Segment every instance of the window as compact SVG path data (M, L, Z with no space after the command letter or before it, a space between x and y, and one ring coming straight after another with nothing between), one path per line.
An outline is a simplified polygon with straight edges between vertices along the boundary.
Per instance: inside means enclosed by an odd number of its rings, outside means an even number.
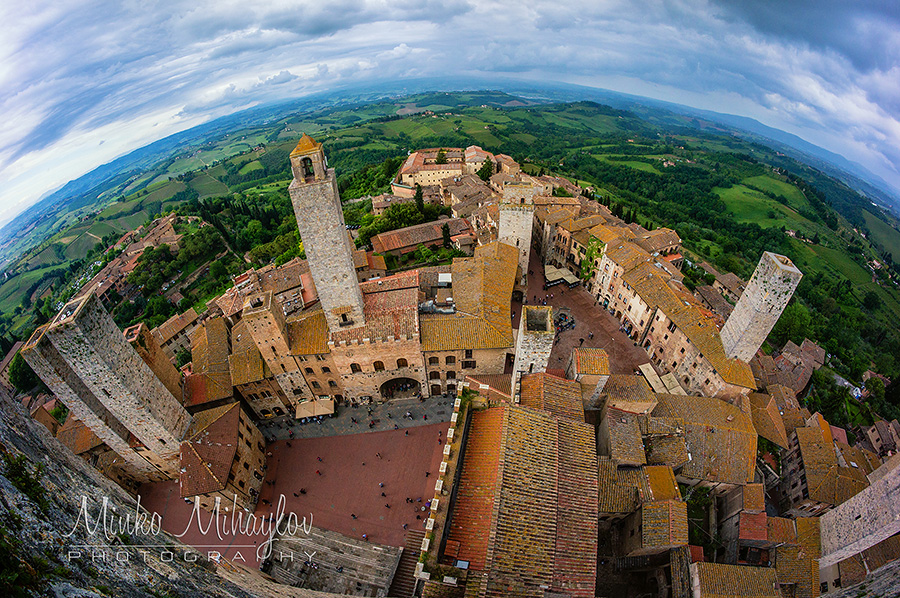
M336 388L337 386L336 382L333 380L329 380L328 383L329 387L332 388Z
M677 367L677 362L673 361L672 363L672 367L673 369Z
M436 371L431 371L429 374L429 379L432 380L439 380L440 378L440 373Z
M445 362L446 365L452 365L456 363L456 357L451 355L446 357ZM467 351L468 354L471 351Z
M312 368L308 367L306 367L305 370L306 373L311 375L314 374L314 370Z
M314 380L313 382L312 380L312 387L319 390L320 386L318 382Z
M429 362L428 360L429 365L439 365L439 358L435 356L431 356L433 357L429 357Z
M245 462L242 464L245 470L249 470L249 463Z
M473 350L469 349L466 349L465 352L465 358L467 359L471 359L473 355Z
M681 354L684 354L685 353L685 349L683 348L681 348L680 351Z
M671 321L667 328L670 332L674 332L676 327L675 323Z
M351 372L356 373L357 373L361 372L361 368L359 364L355 363L351 363L350 366Z
M322 373L330 373L331 371L329 367L325 366L323 366L322 369Z
M397 360L397 368L404 368L408 366L408 363L406 359L402 358L401 358Z
M377 371L384 371L384 366L383 362L379 361L375 361L373 365L374 370Z
M238 483L239 487L243 489L245 487L245 483L243 480L239 480Z
M274 410L275 414L279 416L283 415L284 413L284 412L281 408L277 407L275 407Z
M325 360L325 356L323 355L316 355L315 358L318 361L323 361Z
M454 371L448 371L446 376L448 380L451 379L455 379L456 377L456 375Z
M476 363L473 359L472 361L463 361L462 364L462 368L465 369L475 369L476 367Z

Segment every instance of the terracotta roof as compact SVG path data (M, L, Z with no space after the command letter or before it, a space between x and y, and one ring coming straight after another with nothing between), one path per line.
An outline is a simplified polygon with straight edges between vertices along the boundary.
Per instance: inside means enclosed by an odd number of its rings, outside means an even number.
M181 446L181 472L180 476L181 496L186 497L218 491L225 488L237 448L240 417L240 407L236 402L221 407L204 410L196 414Z
M243 320L241 320L232 329L232 353L228 358L232 386L237 386L258 381L270 377L271 373L265 363Z
M835 439L835 444L840 454L839 462L843 459L842 465L849 467L858 467L864 471L867 475L876 469L881 466L881 461L876 454L858 446L851 446L844 442Z
M489 538L493 522L495 498L498 492L499 480L500 446L505 415L503 406L473 413L457 494L457 500L449 523L450 527L448 542L458 543L457 559L469 562L470 569L481 571L485 569Z
M616 409L608 409L606 420L608 425L609 447L610 457L623 465L641 465L646 464L645 451L637 415Z
M715 279L727 289L736 295L740 295L742 292L745 285L744 281L734 274L730 272L725 273L720 275Z
M746 484L753 481L756 465L757 435L749 416L736 407L720 399L694 396L689 397L664 394L657 394L659 402L652 412L653 416L683 418L685 439L691 459L681 470L680 475L690 478L736 484Z
M156 336L158 342L162 345L197 320L198 315L194 309L191 308L183 313L171 317L151 332Z
M294 258L283 265L264 272L260 271L259 276L259 285L262 292L270 291L274 294L278 294L301 286L301 275L310 271L307 262L298 258Z
M322 144L317 142L311 137L308 134L304 133L299 141L297 145L291 153L290 156L294 156L309 153L320 148Z
M657 399L646 379L642 376L623 374L611 374L602 391L607 395L607 404L611 407L627 411L642 412L655 406Z
M686 503L679 500L665 500L656 502L645 502L642 506L642 547L660 547L684 545L688 545L688 532L687 509Z
M683 434L677 435L645 438L646 454L647 463L651 465L666 465L677 468L685 464L690 460L686 440Z
M767 517L767 524L768 540L773 543L789 543L796 542L797 538L797 532L795 526L795 520L787 518L777 517Z
M805 361L809 360L811 364L815 368L821 367L825 363L826 353L824 349L809 339L804 339L800 346L801 358Z
M794 584L792 595L796 598L814 598L820 595L818 562L801 547L796 545L787 544L776 547L775 552L776 575L779 584Z
M304 315L287 323L291 354L296 355L304 355L329 353L327 322L323 311L320 309Z
M749 399L753 423L758 435L770 441L783 448L788 448L788 440L783 419L775 399L771 396L766 394L750 393Z
M581 399L581 385L577 382L562 379L543 373L523 375L521 379L521 391L520 406L546 411L555 416L572 419L580 422L584 422L584 411Z
M691 563L691 571L696 574L696 583L693 594L694 598L780 598L780 594L776 589L776 579L775 570L770 568L743 566L704 562Z
M671 466L658 465L652 466L648 465L641 468L644 479L642 497L645 502L662 501L681 501L682 497Z
M580 347L573 350L573 357L576 373L584 375L603 375L607 376L610 374L608 353L604 350L599 348L590 348Z
M453 295L457 311L453 314L424 314L420 316L422 347L423 351L438 351L464 349L479 349L511 347L513 342L510 305L518 261L518 252L515 247L499 242L476 248L474 258L455 258L451 267Z
M797 534L797 542L811 558L817 559L821 557L820 519L817 517L798 517L796 520Z
M661 251L674 245L681 245L681 240L678 234L673 230L666 228L660 228L637 235L635 242L648 252L652 254Z
M740 540L744 540L760 542L766 542L768 538L767 529L767 516L765 512L753 513L746 511L739 512L739 525L738 536Z
M474 413L448 542L458 542L457 559L468 560L470 573L485 572L486 596L509 595L504 588L517 587L516 595L544 595L541 586L573 596L593 597L596 578L597 508L594 499L597 494L597 467L592 426L556 417L528 408L506 405Z
M608 458L600 458L598 463L599 507L599 513L621 514L633 512L641 503L641 471L633 468L619 469L616 461Z
M192 333L192 375L185 378L186 394L186 402L193 406L224 399L233 395L229 362L228 331L224 318L210 318Z
M507 374L485 374L481 375L471 375L467 376L468 380L475 384L488 386L494 391L503 395L507 400L511 398L511 375ZM478 391L478 388L472 389Z
M709 285L697 286L696 291L712 310L727 320L734 308L716 289Z
M74 454L79 455L104 444L103 441L82 422L69 413L68 417L62 426L58 429L56 438L71 450Z
M451 236L472 232L471 226L466 219L454 218L456 219L446 219L429 222L379 234L372 237L371 241L374 252L381 254L393 251L399 251L403 253L415 251L419 244L429 247L434 244L443 245L443 227L445 223L449 228Z
M765 512L765 488L763 484L759 483L752 483L744 486L742 491L743 495L743 509L747 511L756 511Z
M809 499L832 505L839 505L869 486L866 475L862 469L851 467L843 467L838 464L833 441L826 441L820 426L813 427L800 427L795 430L806 475Z
M331 340L336 343L353 341L361 342L365 339L373 340L377 339L384 340L391 336L395 338L419 338L418 315L419 282L417 269L370 281L360 284L360 289L363 295L363 308L366 325L331 331Z

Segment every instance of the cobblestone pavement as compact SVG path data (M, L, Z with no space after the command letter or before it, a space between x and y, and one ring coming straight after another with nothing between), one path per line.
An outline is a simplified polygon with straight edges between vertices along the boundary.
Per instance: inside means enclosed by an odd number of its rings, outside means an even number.
M533 249L530 260L529 290L526 299L529 304L545 304L554 306L554 316L562 312L575 318L575 328L561 332L551 354L548 367L552 369L565 369L573 349L580 346L604 348L609 355L611 373L632 374L641 364L649 363L648 355L620 330L620 323L610 314L582 287L570 288L563 284L543 290L545 280L540 257ZM514 324L517 325L522 309L521 304L513 303Z
M439 396L420 401L416 399L397 399L383 404L363 405L356 407L346 404L338 406L336 414L332 417L325 417L318 422L302 424L298 421L283 418L262 423L259 426L269 442L274 440L312 438L402 429L449 421L453 410L453 403L455 399L448 396ZM404 417L407 412L411 413L412 419ZM370 428L370 421L374 423Z

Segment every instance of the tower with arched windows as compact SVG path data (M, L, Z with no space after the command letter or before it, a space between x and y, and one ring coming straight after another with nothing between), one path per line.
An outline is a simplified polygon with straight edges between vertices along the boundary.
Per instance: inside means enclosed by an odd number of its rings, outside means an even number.
M291 199L308 263L330 331L364 326L363 300L352 258L353 247L344 220L334 170L328 168L321 142L317 143L308 135L304 134L290 156L291 167L294 177L289 189Z

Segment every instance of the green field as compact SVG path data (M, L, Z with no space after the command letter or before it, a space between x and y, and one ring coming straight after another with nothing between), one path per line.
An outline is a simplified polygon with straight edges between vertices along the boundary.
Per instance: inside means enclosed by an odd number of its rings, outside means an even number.
M893 228L870 212L863 210L863 215L873 241L884 247L886 251L892 254L894 262L900 264L900 232Z
M52 267L40 268L24 273L5 282L0 288L0 313L8 314L13 312L15 308L19 305L26 290L34 283L42 277L44 273L63 268L60 266L50 266Z
M767 175L762 175L747 178L743 182L766 191L772 192L777 195L782 195L788 199L788 205L796 209L808 208L809 204L800 190L792 184L779 180Z
M199 193L200 198L204 198L217 195L222 195L227 194L229 190L227 185L216 179L207 172L201 172L194 177L188 184ZM224 168L220 167L221 173L224 174Z
M758 192L742 185L735 185L728 189L717 188L713 191L720 196L729 210L739 222L755 223L764 228L785 226L787 229L800 230L811 235L816 229L815 225L792 209ZM768 216L770 211L776 215L773 219Z

